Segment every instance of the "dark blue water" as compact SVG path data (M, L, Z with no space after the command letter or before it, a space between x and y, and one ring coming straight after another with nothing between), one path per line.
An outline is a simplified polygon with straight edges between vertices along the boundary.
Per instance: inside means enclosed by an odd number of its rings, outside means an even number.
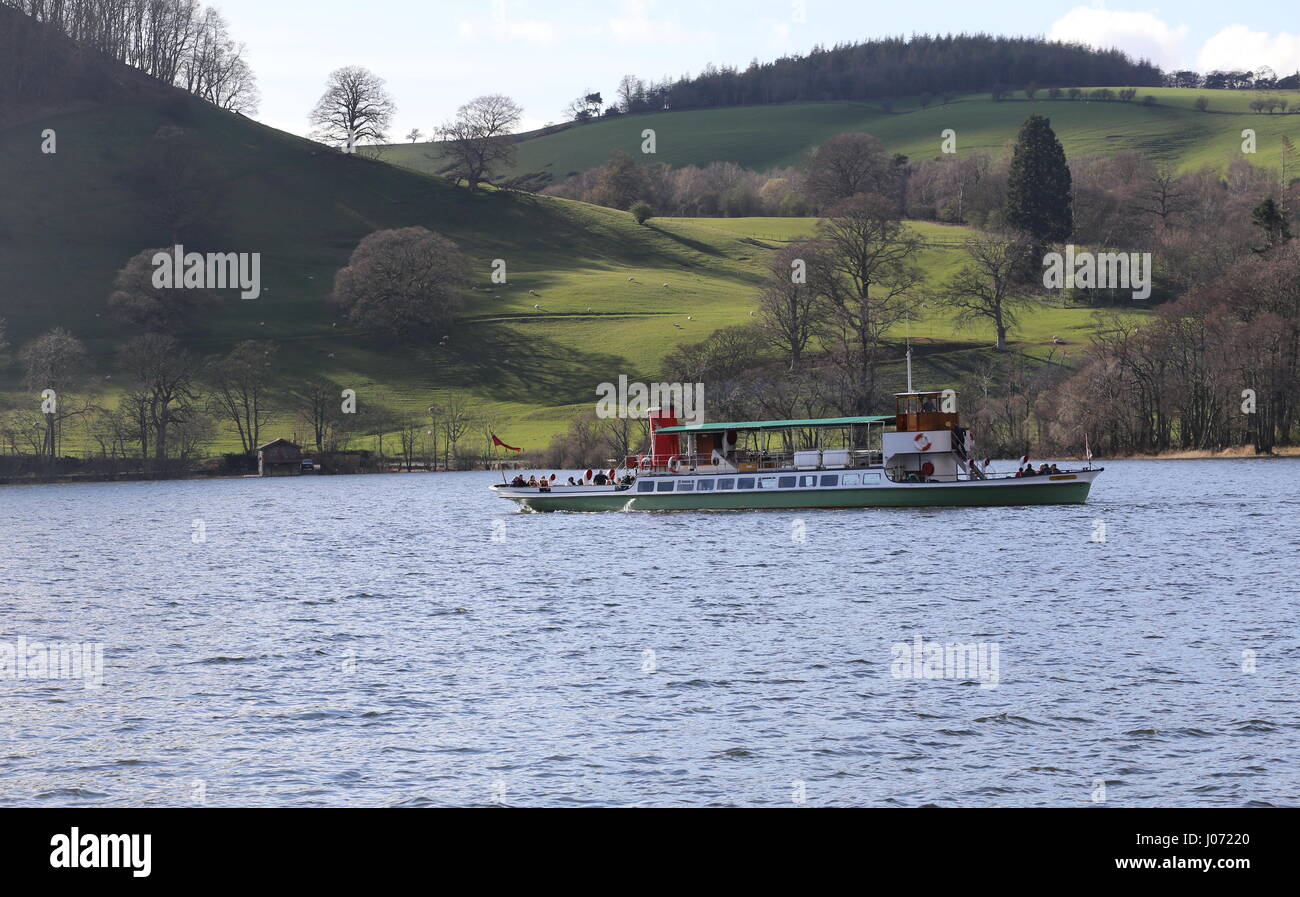
M74 679L0 678L0 805L796 805L1294 805L1300 802L1300 630L1300 460L1115 462L1084 507L644 514L524 514L486 492L491 473L0 487L0 642L100 642L104 660L102 688ZM890 665L919 636L928 644L982 644L986 665L905 679L921 667Z

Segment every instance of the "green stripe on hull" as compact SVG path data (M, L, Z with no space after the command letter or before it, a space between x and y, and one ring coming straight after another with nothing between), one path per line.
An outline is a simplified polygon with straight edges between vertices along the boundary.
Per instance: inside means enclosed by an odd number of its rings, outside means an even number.
M945 507L1080 504L1086 501L1091 484L1086 481L1026 485L923 487L911 486L821 490L720 492L697 494L622 493L585 497L551 494L515 499L521 504L535 511L688 510L718 510L889 507Z

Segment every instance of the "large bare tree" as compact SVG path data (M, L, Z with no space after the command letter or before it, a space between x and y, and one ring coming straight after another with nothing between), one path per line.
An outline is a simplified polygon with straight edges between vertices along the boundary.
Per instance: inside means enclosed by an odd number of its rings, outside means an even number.
M1028 244L991 237L983 237L968 241L963 248L970 261L944 285L938 296L939 300L957 313L957 320L962 323L984 318L994 325L997 351L1006 351L1008 330L1017 325L1017 313L1032 297L1030 285L1021 275L1032 249Z
M860 194L833 206L819 223L816 234L827 270L817 275L837 333L839 348L836 358L846 376L852 413L869 413L877 401L877 375L888 330L914 314L917 289L924 277L913 261L923 245L919 237L902 223L892 203L878 194Z
M758 311L759 325L773 346L787 357L790 371L799 369L805 349L824 324L827 309L818 280L829 272L829 264L818 257L820 249L814 241L801 239L779 251L773 262L760 294Z
M243 451L250 455L261 443L261 430L272 414L271 385L272 361L278 346L271 340L247 340L237 343L228 355L213 359L207 366L207 379L211 386L210 406L218 417L233 424L241 440Z
M172 249L145 249L133 257L117 272L107 305L110 314L119 321L145 331L169 332L189 323L197 316L216 307L220 302L217 295L205 289L178 285L170 288L154 286L154 280L158 267L153 260L158 253L170 254Z
M196 381L200 366L198 359L170 335L150 333L131 339L119 351L119 362L126 372L134 398L135 412L139 414L143 432L152 436L154 461L158 469L165 468L169 445L169 432L173 426L186 424L197 412L198 395Z
M897 167L881 142L872 135L864 133L846 133L831 137L812 151L808 161L807 188L813 200L824 208L862 193L871 193L887 196L894 195L898 177Z
M359 329L388 336L397 341L413 341L447 327L462 303L462 292L469 278L467 262L456 244L441 235L421 227L375 231L363 239L354 251L347 266L336 273L332 300L349 322Z
M74 408L71 393L81 382L89 363L86 351L82 343L68 331L60 327L56 327L27 343L19 353L19 359L24 369L23 386L29 390L41 392L41 416L43 428L40 454L51 459L57 456L62 425L67 418L87 410Z
M475 190L495 172L513 163L516 151L515 143L510 136L518 126L523 114L522 108L507 96L496 94L477 97L459 108L455 117L437 128L437 136L443 143L442 150L447 161L447 173L456 180L464 179L471 190Z
M387 131L397 107L385 89L385 81L364 67L346 66L335 70L330 74L326 90L310 114L310 122L314 128L311 138L333 145L342 147L346 153L354 153L360 142L383 142L387 137Z

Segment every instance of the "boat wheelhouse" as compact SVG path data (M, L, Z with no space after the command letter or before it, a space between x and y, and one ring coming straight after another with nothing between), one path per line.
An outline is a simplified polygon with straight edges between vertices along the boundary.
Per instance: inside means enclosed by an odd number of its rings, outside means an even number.
M691 510L1023 505L1083 503L1101 467L1028 475L991 473L973 457L973 436L960 422L955 391L909 391L895 395L895 414L830 418L682 424L670 409L652 409L649 414L649 453L629 457L607 472L586 475L580 485L559 484L549 478L536 485L496 484L492 491L531 510Z

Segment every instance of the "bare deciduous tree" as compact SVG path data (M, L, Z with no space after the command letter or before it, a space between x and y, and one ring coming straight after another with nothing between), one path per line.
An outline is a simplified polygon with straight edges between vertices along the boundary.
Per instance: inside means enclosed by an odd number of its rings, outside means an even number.
M826 301L830 304L839 344L836 360L848 381L853 414L867 413L877 404L877 373L886 334L890 328L914 314L915 291L924 277L912 261L923 245L918 236L901 222L892 204L882 196L862 194L835 205L818 225L816 237L829 270L819 277Z
M387 130L397 106L386 91L384 80L361 66L346 66L335 70L330 74L326 90L310 114L310 122L313 126L312 138L333 145L342 147L346 153L354 153L359 143L366 142L383 142L387 137Z
M824 207L849 198L861 193L871 193L887 196L894 195L898 174L892 158L878 139L867 133L847 133L834 136L815 148L810 155L808 164L807 185L811 198Z
M982 318L992 322L995 328L997 351L1007 351L1007 331L1017 324L1017 312L1032 296L1021 273L1032 248L1026 244L987 237L970 240L963 248L970 260L944 287L939 294L940 301L957 312L957 321L966 322Z
M82 343L68 331L60 327L56 327L27 343L19 353L19 360L24 369L23 386L29 390L42 392L41 411L43 426L41 449L38 453L50 459L57 457L62 424L67 418L85 412L86 408L76 409L73 404L71 392L80 383L89 364L87 353Z
M251 455L261 442L261 430L272 415L270 392L272 359L277 349L275 342L267 340L247 340L237 343L228 356L212 359L207 366L206 375L212 389L209 404L216 416L233 424L240 438L243 451Z
M169 432L173 426L187 423L196 412L197 393L196 380L200 366L197 358L170 335L151 333L131 339L119 351L119 362L126 372L136 398L143 432L152 436L154 461L159 469L165 467L169 446Z
M812 241L796 241L777 253L760 294L758 313L759 325L773 346L786 355L790 371L798 370L805 349L824 323L827 309L816 279L824 276L830 266L818 257L820 248Z
M369 332L386 334L396 340L411 341L448 326L462 302L462 291L469 278L467 262L456 244L441 235L421 227L377 231L364 238L354 251L347 266L336 273L332 300L352 325Z
M523 113L522 108L507 96L496 94L477 97L459 108L455 118L445 123L437 129L437 136L444 144L442 149L447 162L447 173L455 179L464 179L471 190L475 190L498 170L513 163L517 148L510 136L519 124Z
M171 254L169 249L147 249L132 257L117 274L107 304L109 312L118 320L146 331L169 331L182 326L191 321L195 316L216 306L220 302L214 293L199 288L188 288L178 285L171 288L159 288L154 285L155 266L152 259L159 253Z

